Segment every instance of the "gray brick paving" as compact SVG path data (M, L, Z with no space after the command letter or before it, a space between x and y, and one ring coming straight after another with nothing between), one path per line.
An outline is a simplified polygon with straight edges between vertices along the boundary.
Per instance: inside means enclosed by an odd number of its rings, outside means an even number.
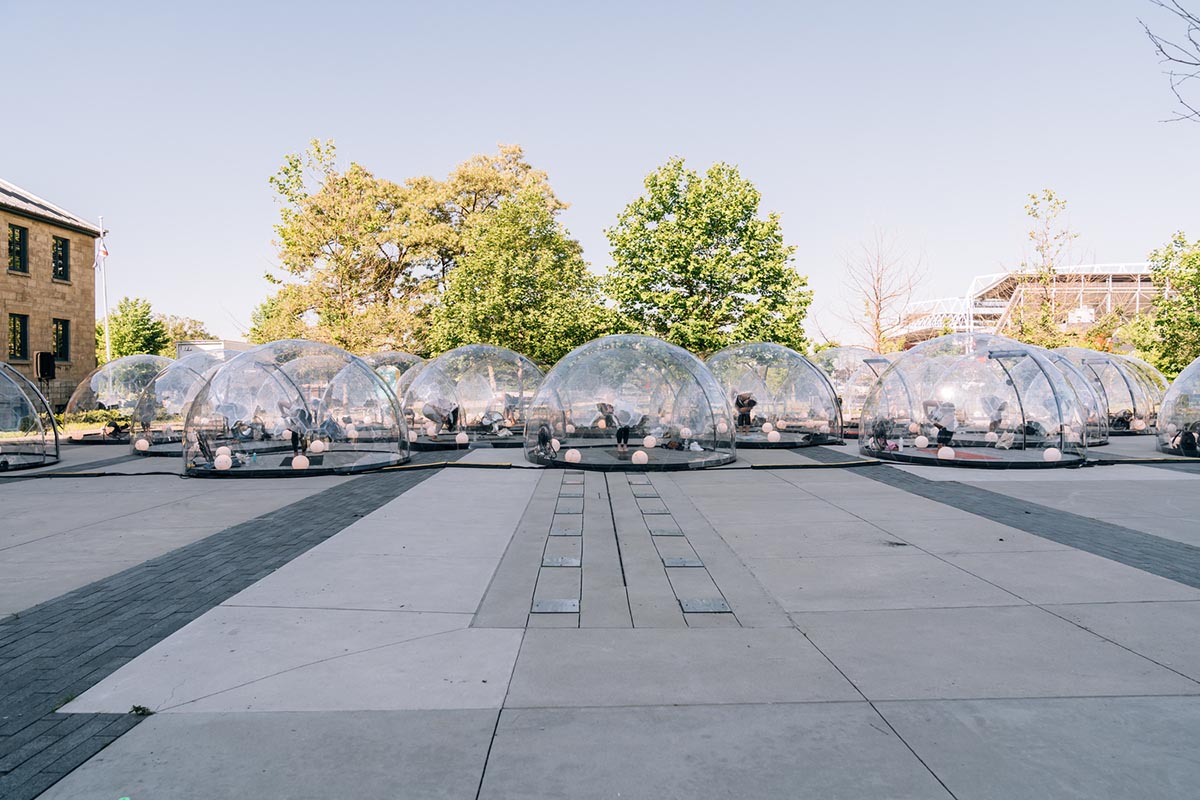
M1200 547L1168 539L1092 518L1052 508L956 481L933 481L899 469L878 467L856 471L856 474L1053 541L1079 549L1196 588L1200 588ZM812 447L807 453L826 461L841 454Z
M435 470L404 470L360 476L265 515L237 525L0 621L0 799L19 800L36 796L140 721L134 714L60 714L55 710L190 621L434 474ZM459 452L415 456L414 464L458 458Z

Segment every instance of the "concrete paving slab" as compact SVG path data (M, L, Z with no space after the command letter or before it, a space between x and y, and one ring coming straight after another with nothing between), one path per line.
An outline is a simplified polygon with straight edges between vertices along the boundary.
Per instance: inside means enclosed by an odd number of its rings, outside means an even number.
M1169 800L1195 796L1200 780L1200 755L1194 743L1200 738L1200 697L1132 697L1022 700L981 700L877 704L880 712L957 797L975 800L1008 800L1027 797L1042 800L1112 799Z
M1075 550L1060 550L1052 552L998 553L961 555L947 555L946 559L968 571L1035 604L1173 600L1200 600L1200 590L1096 555Z
M161 711L310 664L465 628L471 619L466 614L399 614L390 612L228 607L218 606L141 655L62 708L69 713L99 712L126 713L133 704Z
M892 519L875 521L875 525L893 536L931 553L940 554L1064 550L1069 546L986 519L972 515L972 519L926 520Z
M505 707L559 707L682 704L798 702L813 700L850 700L859 698L853 689L801 635L790 629L678 630L625 629L540 630L527 632Z
M777 558L748 560L748 565L770 594L789 612L1011 605L1022 603L1021 599L929 554L911 553L902 555L878 556L855 556L793 559Z
M456 799L475 795L494 729L497 711L401 711L389 712L158 715L146 720L42 795L47 800L112 800L119 797L200 800L247 798L288 798L292 800L325 800L341 786L352 786L353 798L391 800L398 797Z
M793 614L797 626L871 700L1178 694L1200 694L1200 685L1033 606L1011 607L902 610Z
M472 613L476 611L496 568L498 558L391 556L317 551L313 549L227 601L230 605L399 611L424 611Z
M1200 602L1178 602L1103 603L1082 605L1049 605L1047 609L1068 619L1085 628L1194 679L1200 681Z
M468 628L439 634L319 662L202 698L175 708L168 713L215 711L321 711L500 708L522 638L521 630Z
M706 798L810 798L855 800L950 797L866 703L832 704L512 710L503 710L480 793L484 800L552 798L629 798L699 800Z

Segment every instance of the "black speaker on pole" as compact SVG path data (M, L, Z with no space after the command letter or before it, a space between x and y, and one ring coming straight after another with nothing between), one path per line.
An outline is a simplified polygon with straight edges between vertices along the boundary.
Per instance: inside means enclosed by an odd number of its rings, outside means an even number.
M54 353L45 351L40 351L35 353L35 376L40 381L50 381L55 379L56 375L56 362Z

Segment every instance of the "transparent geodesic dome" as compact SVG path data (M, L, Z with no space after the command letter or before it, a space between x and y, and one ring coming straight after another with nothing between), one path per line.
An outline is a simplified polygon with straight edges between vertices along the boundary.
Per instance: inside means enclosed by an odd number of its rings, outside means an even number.
M367 362L333 345L298 340L283 340L264 345L237 355L208 374L188 406L184 426L184 459L187 475L256 477L298 474L351 473L401 464L408 459L408 443L403 416L392 392Z
M754 342L729 347L711 355L705 364L722 386L735 414L736 441L739 447L798 447L842 442L842 424L836 392L825 373L801 354L789 348L774 343Z
M64 412L64 432L71 441L86 443L129 443L130 431L142 391L174 359L153 355L133 355L116 359L97 368L81 381L69 399Z
M845 437L857 437L863 404L870 389L888 362L884 357L867 348L852 346L827 348L815 354L812 360L826 372L838 396L843 423Z
M424 361L421 357L401 351L384 351L363 357L375 370L397 397L400 402Z
M0 472L9 470L42 466L54 463L59 460L59 446L57 429L48 403L35 384L7 364L0 361Z
M1106 403L1102 388L1086 373L1062 353L1052 350L1037 348L1047 359L1057 367L1075 392L1081 403L1085 421L1086 444L1090 447L1108 444L1108 416Z
M1197 358L1179 374L1167 390L1162 401L1158 418L1158 447L1163 453L1200 459L1200 358Z
M650 336L619 335L601 338L571 351L547 374L529 410L524 442L528 460L545 465L610 470L656 470L705 468L731 462L736 458L733 410L720 383L699 359L681 348Z
M525 426L527 410L543 378L543 373L531 360L509 349L490 345L468 345L453 349L422 365L405 393L402 405L410 426L410 438L414 449L436 449L475 443L489 443L493 446L520 446Z
M143 389L134 407L130 429L130 449L133 454L143 456L179 456L184 436L184 420L188 406L208 374L237 353L221 349L193 352L168 364Z
M1154 434L1157 416L1157 407L1162 395L1156 392L1148 378L1129 360L1119 355L1075 347L1062 347L1055 350L1072 361L1100 390L1107 411L1109 435Z
M953 334L924 342L903 353L885 370L871 390L864 405L859 441L862 454L899 461L997 468L1034 467L1080 464L1086 455L1086 417L1082 403L1061 371L1040 350L1004 337L979 334Z

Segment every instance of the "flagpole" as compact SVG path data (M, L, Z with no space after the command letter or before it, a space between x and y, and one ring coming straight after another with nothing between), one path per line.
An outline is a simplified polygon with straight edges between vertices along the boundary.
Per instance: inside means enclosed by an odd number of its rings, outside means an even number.
M104 241L105 230L103 223L103 216L99 216L100 227L100 267L102 283L105 327L105 341L106 363L112 360L111 347L111 336L109 324L109 311L107 287L107 271L106 267L107 251Z

